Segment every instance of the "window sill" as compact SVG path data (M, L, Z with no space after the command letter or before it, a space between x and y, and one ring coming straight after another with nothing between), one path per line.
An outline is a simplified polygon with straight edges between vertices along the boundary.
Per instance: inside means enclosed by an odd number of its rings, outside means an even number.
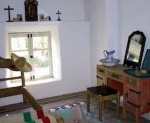
M54 82L59 80L61 79L53 78L46 78L48 79L44 79L32 81L28 81L27 80L26 85L34 85L46 83Z
M48 83L55 82L61 80L57 78L48 78L46 79L39 80L31 81L27 81L26 80L25 85L34 85ZM12 83L10 80L7 84L8 84L8 87L13 87L22 85L21 84L21 82L16 82Z

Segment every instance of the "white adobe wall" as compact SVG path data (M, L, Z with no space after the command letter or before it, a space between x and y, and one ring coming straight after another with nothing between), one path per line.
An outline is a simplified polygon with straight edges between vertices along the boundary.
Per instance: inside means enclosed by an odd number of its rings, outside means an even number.
M47 29L47 27L51 28L50 24L51 25L53 25L57 27L59 35L60 45L61 68L62 76L61 74L62 79L57 81L31 85L27 85L28 90L34 95L34 97L38 99L43 98L55 96L82 91L86 89L86 87L90 86L91 84L90 61L90 34L89 23L88 21L84 21L84 10L83 1L81 0L45 0L38 0L39 2L39 12L44 13L51 16L52 20L51 22L35 22L33 25L37 27L40 27L43 23ZM15 0L15 2L11 0L8 0L4 1L0 1L0 11L1 15L0 22L1 27L0 30L0 56L4 57L6 56L7 46L6 48L7 40L7 34L5 34L8 30L7 31L7 27L13 26L18 26L22 27L26 25L27 28L31 28L33 23L28 22L24 23L25 22L6 23L7 17L7 12L2 9L6 7L7 7L9 2L10 7L14 8L15 9L12 13L12 17L17 16L15 15L19 13L22 14L24 13L24 9L23 1L25 0ZM22 96L15 96L14 98L10 97L6 99L0 99L0 105L9 104L22 101ZM59 9L62 13L61 18L62 20L63 21L59 22L53 21L57 19L55 12ZM1 83L0 84L0 88L3 88L8 85ZM0 73L0 77L4 77L5 75L3 71ZM22 31L25 28L21 28Z

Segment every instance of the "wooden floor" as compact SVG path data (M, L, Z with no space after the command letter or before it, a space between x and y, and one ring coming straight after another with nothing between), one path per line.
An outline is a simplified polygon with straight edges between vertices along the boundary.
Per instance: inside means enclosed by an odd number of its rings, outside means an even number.
M81 93L76 93L72 94L59 96L51 98L49 98L38 100L38 101L43 107L43 109L50 109L48 108L58 106L60 105L74 102L81 101L85 101L86 103L86 93L84 92L79 92ZM120 107L120 113L118 117L116 114L116 110L113 108L111 108L115 106L116 105L112 102L109 102L108 104L109 106L105 109L103 111L103 122L106 123L134 123L134 115L133 115L129 113L127 113L127 116L124 120L122 112L122 107ZM4 110L0 112L0 116L3 116L7 114L11 114L18 113L26 111L33 110L29 105L25 105L21 103L16 105L12 105L8 108L12 110L8 110L4 112ZM150 120L144 119L146 118L141 117L141 123L150 123ZM96 105L96 104L94 99L91 103L94 105Z

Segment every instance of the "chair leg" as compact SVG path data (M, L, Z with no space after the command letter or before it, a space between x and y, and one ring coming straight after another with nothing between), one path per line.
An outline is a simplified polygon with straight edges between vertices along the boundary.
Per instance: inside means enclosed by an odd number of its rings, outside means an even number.
M98 102L99 114L99 120L102 121L102 106L103 108L102 96L100 94L98 97Z
M116 105L116 109L117 115L119 115L119 111L120 103L120 93L118 91L117 94Z
M87 112L90 112L90 93L87 89Z

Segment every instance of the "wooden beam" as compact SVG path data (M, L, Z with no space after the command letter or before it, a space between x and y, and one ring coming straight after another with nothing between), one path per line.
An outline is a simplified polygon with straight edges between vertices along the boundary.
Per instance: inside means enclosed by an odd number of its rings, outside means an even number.
M19 87L14 87L8 88L0 89L0 98L5 97L17 95L22 94L22 86L17 86Z
M19 77L15 77L5 78L1 78L0 81L11 80L17 79L21 79L21 76L17 76Z
M21 72L21 78L20 78L22 82L22 87L25 87L25 81L24 72Z
M42 107L37 101L30 93L26 88L23 88L23 93L28 102L29 103L30 103L33 108L33 109L37 110L44 109Z

